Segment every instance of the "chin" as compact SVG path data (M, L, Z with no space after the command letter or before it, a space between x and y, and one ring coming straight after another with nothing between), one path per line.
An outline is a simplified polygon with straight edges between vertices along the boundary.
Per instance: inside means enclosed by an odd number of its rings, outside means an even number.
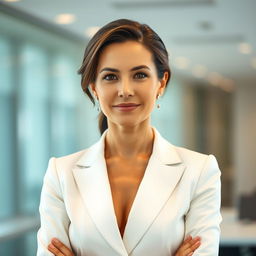
M129 118L125 118L122 120L115 120L113 123L119 126L126 127L132 127L137 126L140 122L140 121L136 119L136 120L133 118L129 120Z

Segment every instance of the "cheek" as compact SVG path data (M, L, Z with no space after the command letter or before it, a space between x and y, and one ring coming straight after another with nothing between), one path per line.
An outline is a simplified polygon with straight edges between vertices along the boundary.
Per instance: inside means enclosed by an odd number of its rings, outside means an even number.
M106 104L111 98L112 96L113 98L113 93L111 93L111 89L109 88L110 89L104 88L105 89L100 88L102 89L98 89L98 96L101 104Z
M151 104L155 102L156 98L157 91L151 87L152 88L148 88L146 91L145 89L141 95L143 95L143 99L146 104Z
M110 92L112 91L110 90L101 90L98 95L99 97L99 101L100 107L104 113L105 114L106 114L110 111L111 107L111 105L115 103L115 94Z

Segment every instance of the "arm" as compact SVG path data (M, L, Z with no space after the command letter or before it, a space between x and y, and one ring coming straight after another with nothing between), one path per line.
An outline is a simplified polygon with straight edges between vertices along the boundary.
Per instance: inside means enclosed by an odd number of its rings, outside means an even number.
M200 245L200 239L199 237L193 238L190 236L188 236L183 242L175 254L175 256L192 256L194 252ZM51 252L56 256L74 256L73 252L67 247L57 239L52 239L52 241L50 245L48 247Z
M185 236L191 235L192 237L197 236L201 237L201 244L199 248L194 252L194 256L200 255L201 256L217 256L219 247L220 227L220 223L222 219L220 212L221 196L221 187L220 178L221 174L216 159L213 155L209 155L205 163L200 175L193 197L191 201L190 208L186 216L185 224L186 232Z
M41 226L37 234L37 239L38 245L37 256L47 256L54 255L47 248L50 243L52 238L55 237L57 238L70 248L71 248L69 239L68 234L68 230L70 222L66 211L65 206L63 199L62 194L60 183L56 167L56 159L52 157L49 161L48 167L45 175L42 189L39 210L40 214Z

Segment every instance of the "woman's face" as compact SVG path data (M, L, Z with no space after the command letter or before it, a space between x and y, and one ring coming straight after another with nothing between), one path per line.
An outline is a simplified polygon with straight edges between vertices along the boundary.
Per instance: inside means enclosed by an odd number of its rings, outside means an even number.
M162 80L158 80L157 72L151 52L140 43L131 41L121 43L114 43L106 47L100 55L97 71L95 84L91 84L91 87L96 97L98 98L101 109L108 119L108 122L111 122L117 125L128 126L132 126L137 125L149 119L158 94L162 94L164 90L168 76L167 71Z

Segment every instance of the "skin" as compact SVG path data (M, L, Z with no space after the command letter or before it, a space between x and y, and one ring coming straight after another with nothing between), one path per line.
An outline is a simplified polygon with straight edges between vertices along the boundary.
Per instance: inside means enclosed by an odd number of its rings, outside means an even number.
M120 43L114 43L106 47L100 56L96 73L97 74L95 83L90 84L90 88L96 98L99 102L101 109L108 119L108 130L105 140L105 158L108 159L114 158L119 164L119 166L128 161L136 162L150 158L152 151L154 136L150 122L150 116L155 104L158 95L162 95L165 89L169 73L165 72L163 78L159 79L157 75L157 70L153 60L151 52L140 43L131 41ZM189 236L181 245L174 256L191 256L194 250L200 246L200 237L193 238ZM73 256L73 252L58 240L53 239L49 245L48 249L55 255ZM140 105L135 109L128 112L121 111L114 106L121 103L135 103Z
M175 256L192 256L194 251L199 247L201 243L200 241L200 237L196 237L192 239L191 235L190 237L189 235L183 242L176 252ZM55 255L58 256L75 256L73 252L56 238L54 238L51 240L51 244L49 244L48 249L51 252Z
M168 76L168 73L166 72L163 79L159 80L157 76L157 71L152 58L151 52L147 50L144 46L136 42L128 41L128 42L112 44L106 48L100 56L97 72L97 78L95 84L91 84L92 90L100 105L103 112L108 118L108 123L109 129L106 138L106 149L107 147L106 158L110 155L127 159L135 158L142 154L150 155L152 151L153 139L153 132L150 126L150 115L154 106L158 94L163 94ZM138 108L131 112L120 112L111 106L121 103L127 103L129 102L141 104ZM109 67L120 70L118 72L102 71L105 67ZM147 67L134 71L130 71L130 69L143 65Z

